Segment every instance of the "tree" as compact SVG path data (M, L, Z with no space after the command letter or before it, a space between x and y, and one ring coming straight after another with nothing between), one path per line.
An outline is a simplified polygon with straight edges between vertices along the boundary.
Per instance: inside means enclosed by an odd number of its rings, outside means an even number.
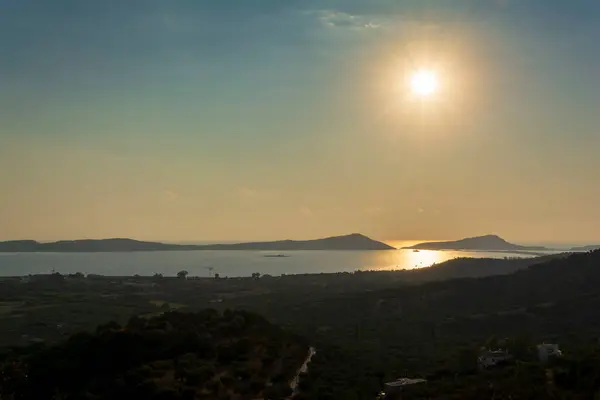
M127 329L135 331L136 330L140 330L146 327L147 321L147 320L136 315L133 315L129 320L126 326L128 328Z
M499 348L501 344L501 341L497 336L493 335L486 340L485 346L487 349L494 350Z
M50 279L58 281L60 281L64 280L64 276L60 273L53 270L52 274L50 275Z
M124 328L112 321L98 327L94 333L84 332L72 336L64 342L42 347L28 347L13 353L0 353L0 398L30 400L55 398L68 399L128 399L132 398L193 400L201 390L207 398L255 398L261 396L273 372L270 368L265 375L261 375L262 367L257 357L264 342L280 350L277 356L282 359L281 366L276 369L283 378L275 388L271 388L271 400L286 398L290 393L288 377L295 373L306 354L291 354L287 346L292 342L300 349L302 345L295 336L285 334L278 328L269 324L260 316L244 311L230 311L224 315L215 310L208 309L197 313L167 312L151 317L132 317ZM287 362L288 357L295 357L294 363Z
M266 399L273 400L285 398L289 397L293 392L287 383L278 383L280 384L275 384L265 390L264 395Z
M533 340L530 335L524 334L517 336L508 341L507 346L507 350L518 360L525 361L529 361L535 359L534 345Z
M177 278L182 279L186 279L188 275L188 271L184 270L177 272Z
M108 323L101 325L97 327L96 332L98 334L114 332L121 330L121 327L117 322L113 321L108 322Z
M470 348L464 348L460 350L458 357L458 372L465 374L469 374L477 371L478 365L478 354L476 349L468 347Z
M384 388L384 381L385 375L384 371L380 370L379 370L374 374L376 378L377 377L381 390L385 389Z

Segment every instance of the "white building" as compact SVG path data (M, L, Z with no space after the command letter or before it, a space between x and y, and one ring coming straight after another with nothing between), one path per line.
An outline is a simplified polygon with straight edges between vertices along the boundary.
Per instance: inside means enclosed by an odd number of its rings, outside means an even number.
M428 382L424 379L416 378L415 379L409 378L401 378L392 382L388 382L384 384L385 392L380 393L380 398L387 398L387 395L393 394L402 391L405 387L421 383L425 383Z
M557 344L547 344L544 343L537 345L538 357L541 362L547 362L550 357L562 356L562 352Z

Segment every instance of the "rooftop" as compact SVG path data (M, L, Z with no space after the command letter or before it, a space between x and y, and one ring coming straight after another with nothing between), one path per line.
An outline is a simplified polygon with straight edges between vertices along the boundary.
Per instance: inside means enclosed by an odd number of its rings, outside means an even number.
M414 379L408 378L401 378L397 380L392 382L385 383L386 386L392 387L396 387L409 385L427 382L425 381L427 380L418 378Z

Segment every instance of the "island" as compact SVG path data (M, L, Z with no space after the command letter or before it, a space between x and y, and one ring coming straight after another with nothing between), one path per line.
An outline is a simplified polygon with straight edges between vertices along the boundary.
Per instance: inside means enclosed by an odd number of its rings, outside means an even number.
M587 246L573 247L569 250L571 251L578 252L583 252L592 251L600 249L600 245L585 245Z
M103 239L66 240L48 243L43 243L32 240L24 240L0 242L0 252L123 252L146 251L179 251L202 250L239 250L272 251L317 250L395 250L395 248L384 243L377 241L358 233L304 241L287 240L264 242L254 242L230 244L188 245L141 241L123 238Z
M404 247L404 249L431 250L464 250L487 251L538 251L549 250L542 246L524 246L510 243L496 235L485 235L483 236L472 237L454 241L430 242L421 243L408 247Z

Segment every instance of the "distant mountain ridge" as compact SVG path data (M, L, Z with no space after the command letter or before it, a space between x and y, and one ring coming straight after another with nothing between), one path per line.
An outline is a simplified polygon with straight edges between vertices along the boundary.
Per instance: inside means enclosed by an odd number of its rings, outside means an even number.
M396 249L384 243L376 241L361 234L355 233L354 234L302 241L288 240L265 242L255 242L228 244L191 245L168 244L164 243L140 241L132 239L122 238L102 239L66 240L48 243L42 243L31 240L24 240L0 242L0 252L122 252L145 251L165 251L214 250L245 250L268 251L317 250L391 250Z
M592 251L600 249L600 245L585 245L587 246L573 247L569 250L574 251Z
M472 237L454 241L432 242L426 242L417 244L409 247L405 247L405 249L440 250L478 250L501 251L530 251L549 250L542 246L523 246L507 242L507 241L496 235L483 235L485 236Z

